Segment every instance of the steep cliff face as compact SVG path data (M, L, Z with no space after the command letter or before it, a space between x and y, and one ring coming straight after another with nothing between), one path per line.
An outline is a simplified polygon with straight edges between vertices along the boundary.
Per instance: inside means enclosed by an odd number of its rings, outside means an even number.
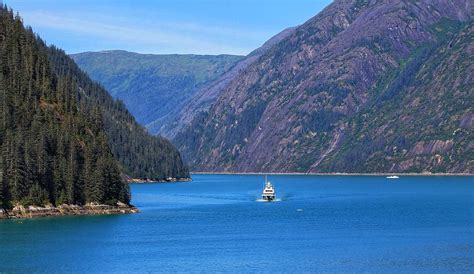
M469 38L472 33L473 5L471 1L462 0L408 1L358 1L337 0L315 17L296 29L287 37L266 51L258 60L247 67L224 88L217 99L207 111L193 118L192 122L178 133L174 140L195 170L270 171L306 171L387 172L429 171L438 172L472 172L472 129L466 126L472 123L473 110L467 102L472 101L472 44Z

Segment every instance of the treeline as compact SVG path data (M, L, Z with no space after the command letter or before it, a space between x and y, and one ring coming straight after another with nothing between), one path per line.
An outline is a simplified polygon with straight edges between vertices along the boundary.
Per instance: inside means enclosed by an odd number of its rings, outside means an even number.
M80 88L74 78L69 74L57 75L52 71L45 43L34 34L31 28L25 28L20 17L5 7L0 7L0 208L10 208L17 203L25 205L65 204L84 204L90 202L114 204L118 201L129 203L130 199L128 186L121 177L120 168L114 157L109 145L107 134L103 129L103 115L99 108L95 108L82 104L77 92Z
M99 108L103 116L104 127L113 153L116 159L120 162L124 173L132 177L145 179L160 180L170 177L177 178L189 178L189 173L188 168L184 164L178 151L169 141L161 137L150 135L143 127L138 124L134 118L126 108L122 101L113 99L109 93L97 83L91 80L63 50L56 48L53 46L48 49L48 54L54 73L61 77L69 76L78 87L78 103L88 112L92 112L96 109Z

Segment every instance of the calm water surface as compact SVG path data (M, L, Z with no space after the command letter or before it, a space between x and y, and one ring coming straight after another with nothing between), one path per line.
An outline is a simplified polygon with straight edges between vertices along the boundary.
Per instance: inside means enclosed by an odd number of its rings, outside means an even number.
M132 185L133 202L142 212L132 215L65 217L30 220L12 220L0 221L0 272L174 272L178 271L247 272L419 272L425 273L474 272L474 177L402 177L395 181L383 177L282 176L270 176L282 201L273 203L256 202L263 185L263 176L211 175L194 175L192 183Z

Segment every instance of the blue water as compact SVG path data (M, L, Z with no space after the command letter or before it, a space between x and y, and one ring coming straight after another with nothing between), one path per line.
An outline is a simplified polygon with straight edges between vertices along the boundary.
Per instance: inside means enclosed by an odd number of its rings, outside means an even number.
M142 210L140 214L108 216L63 217L29 220L0 220L0 272L216 272L420 272L425 273L474 272L474 177L402 177L396 181L381 177L354 176L350 177L312 176L269 176L282 202L268 203L256 202L264 182L262 176L212 175L194 175L192 183L132 185L133 203Z

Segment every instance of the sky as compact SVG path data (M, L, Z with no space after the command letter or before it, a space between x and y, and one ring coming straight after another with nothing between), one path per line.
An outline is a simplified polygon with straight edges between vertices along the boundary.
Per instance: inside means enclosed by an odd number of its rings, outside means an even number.
M331 2L330 0L2 0L6 4L19 13L26 25L30 25L47 43L56 45L70 54L82 52L118 49L142 53L167 54L230 54L245 55L260 46L267 40L285 28L301 24L315 15Z

